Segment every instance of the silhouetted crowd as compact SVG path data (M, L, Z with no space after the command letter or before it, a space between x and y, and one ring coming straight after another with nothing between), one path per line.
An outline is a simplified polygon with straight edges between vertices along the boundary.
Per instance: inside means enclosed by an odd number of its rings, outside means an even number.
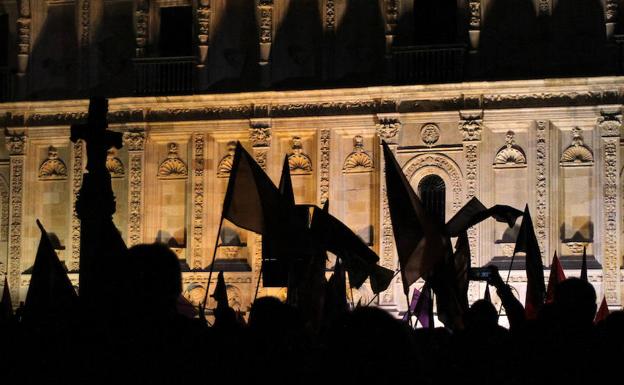
M299 309L272 297L257 298L246 321L228 306L218 308L213 326L198 317L192 319L178 313L176 304L181 292L181 276L177 256L163 245L138 245L130 249L123 290L94 310L87 311L79 306L74 310L35 320L21 320L20 312L2 323L0 330L0 384L222 384L231 383L308 384L331 383L364 384L583 384L619 382L620 368L618 364L624 355L624 311L613 312L604 320L594 325L596 294L591 284L573 277L558 284L552 302L544 305L536 320L526 320L523 308L494 268L489 284L496 288L510 322L510 330L498 325L498 310L487 300L476 301L464 316L464 329L452 332L442 327L416 329L379 308L362 306L346 312L324 312L319 328L311 326Z

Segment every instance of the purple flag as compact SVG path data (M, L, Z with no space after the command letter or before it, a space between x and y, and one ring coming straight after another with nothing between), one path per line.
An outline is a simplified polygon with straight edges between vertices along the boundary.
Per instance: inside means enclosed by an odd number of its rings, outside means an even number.
M408 321L409 314L414 315L416 308L417 304L420 297L421 292L416 288L414 288L413 295L409 306L409 310L407 311L403 317L404 322Z

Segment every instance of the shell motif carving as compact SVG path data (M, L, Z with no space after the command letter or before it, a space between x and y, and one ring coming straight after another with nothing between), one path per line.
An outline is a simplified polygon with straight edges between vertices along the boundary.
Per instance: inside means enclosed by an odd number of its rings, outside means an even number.
M361 135L356 135L353 140L354 146L353 152L349 154L345 160L343 167L343 172L350 173L369 172L373 170L373 161L371 157L368 153L364 151L364 147L363 138Z
M575 127L572 131L572 144L565 149L562 154L560 161L563 163L592 163L594 160L593 154L589 147L583 143L582 131L579 127Z
M67 168L65 164L59 157L58 150L53 146L49 146L48 151L48 156L46 160L40 165L39 170L39 179L44 180L52 180L67 179Z
M522 165L526 165L526 157L524 152L520 146L516 145L515 140L515 133L512 131L508 131L506 137L506 145L499 149L495 157L494 162L495 165L507 166Z
M106 163L106 167L109 172L113 178L122 178L125 174L125 170L122 162L119 158L115 156L116 154L115 149L109 149L107 155Z
M187 166L182 159L181 160L178 154L178 145L175 143L169 143L168 147L169 149L169 153L167 157L160 165L158 171L158 177L162 179L182 179L188 177L188 170Z
M312 166L310 157L305 153L303 152L303 148L301 138L295 135L292 140L292 152L288 155L288 160L290 171L297 174L308 174L312 172Z
M217 168L217 176L221 178L229 177L233 164L235 150L236 148L236 141L231 141L227 143L227 154L220 161Z

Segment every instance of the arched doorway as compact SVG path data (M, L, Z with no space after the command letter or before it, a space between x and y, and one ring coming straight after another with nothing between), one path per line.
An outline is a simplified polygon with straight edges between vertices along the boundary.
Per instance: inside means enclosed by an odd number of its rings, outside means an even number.
M442 178L437 175L428 175L421 180L418 185L418 194L424 206L425 210L433 220L435 220L442 224L445 222L446 187Z

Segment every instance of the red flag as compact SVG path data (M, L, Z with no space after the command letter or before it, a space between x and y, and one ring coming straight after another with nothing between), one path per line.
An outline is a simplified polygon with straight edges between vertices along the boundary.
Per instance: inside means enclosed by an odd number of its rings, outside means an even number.
M539 310L543 305L545 297L545 291L543 264L541 254L533 226L531 217L529 212L528 205L526 205L521 226L519 232L514 251L514 256L520 252L526 252L526 260L527 288L525 306L527 318L532 319L536 318Z
M556 285L566 279L564 271L557 256L556 252L555 252L550 269L550 273L547 287L546 298L546 303L552 303L554 299L554 292Z
M595 317L594 323L597 323L606 319L609 315L610 314L607 302L605 296L603 296L603 299Z
M587 261L586 246L584 246L582 260L582 264L581 268L580 279L584 280L584 281L588 282L587 267Z
M412 188L387 144L383 141L386 177L386 188L388 203L402 276L402 280L405 294L408 294L409 286L422 277L427 277L437 263L441 261L446 253L439 225L430 219L426 213L422 203Z

